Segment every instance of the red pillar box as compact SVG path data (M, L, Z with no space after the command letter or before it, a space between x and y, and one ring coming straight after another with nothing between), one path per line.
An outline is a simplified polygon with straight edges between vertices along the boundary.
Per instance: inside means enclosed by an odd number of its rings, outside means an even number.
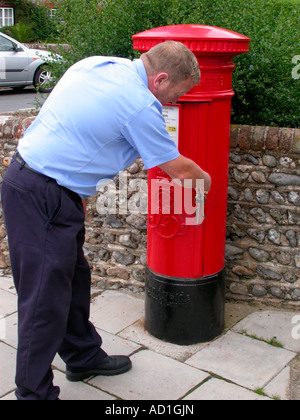
M163 112L170 135L178 145L180 153L195 162L212 176L212 187L204 207L205 219L196 225L191 219L195 215L187 214L185 204L189 199L192 206L194 196L187 198L188 190L181 188L183 204L181 214L174 199L179 190L170 186L171 179L157 167L148 171L149 194L148 235L148 254L146 286L146 310L145 327L152 335L167 341L185 345L212 340L224 330L225 283L224 276L229 154L230 133L231 101L234 94L232 87L233 57L249 51L250 38L221 28L198 25L175 25L149 30L133 36L134 49L146 52L154 46L167 40L182 41L196 56L200 65L201 77L200 83L179 100L177 106L163 106ZM153 204L156 194L164 195L153 190L153 180L158 180L162 191L166 190L170 197L169 211L166 211L162 196L157 210Z

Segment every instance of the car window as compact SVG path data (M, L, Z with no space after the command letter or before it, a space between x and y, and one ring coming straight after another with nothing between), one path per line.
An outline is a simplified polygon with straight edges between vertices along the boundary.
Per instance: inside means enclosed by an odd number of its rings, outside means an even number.
M0 37L0 51L14 51L14 43L9 40L1 36Z

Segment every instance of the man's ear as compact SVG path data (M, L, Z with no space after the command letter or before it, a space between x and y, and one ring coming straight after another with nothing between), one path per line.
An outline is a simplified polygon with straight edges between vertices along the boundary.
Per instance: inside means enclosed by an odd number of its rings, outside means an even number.
M154 78L153 82L154 86L155 89L159 89L163 84L169 80L169 76L168 73L162 72L163 73L158 73Z

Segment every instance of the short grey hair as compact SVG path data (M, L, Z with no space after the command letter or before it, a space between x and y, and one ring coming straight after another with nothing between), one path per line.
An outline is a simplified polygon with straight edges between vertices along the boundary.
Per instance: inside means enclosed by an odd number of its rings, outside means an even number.
M196 86L200 80L200 71L198 62L194 54L182 43L175 41L166 41L155 46L146 53L142 55L147 57L149 65L148 71L151 76L155 75L161 72L165 72L169 74L170 79L174 84L191 78Z

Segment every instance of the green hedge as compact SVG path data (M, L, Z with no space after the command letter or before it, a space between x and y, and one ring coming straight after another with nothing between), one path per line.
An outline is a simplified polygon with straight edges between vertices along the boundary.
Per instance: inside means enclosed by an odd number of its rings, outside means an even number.
M233 85L236 95L233 100L232 122L241 124L262 125L272 125L292 127L300 127L299 109L300 105L300 79L292 78L292 72L295 67L295 56L300 55L299 40L299 12L300 0L189 0L105 0L101 2L97 0L60 0L57 5L60 22L60 42L71 44L71 52L62 52L67 63L62 71L75 62L85 57L93 55L114 55L132 58L137 55L132 48L132 35L147 29L166 25L190 23L218 26L244 34L251 38L251 48L249 53L235 58L236 68L234 75Z

